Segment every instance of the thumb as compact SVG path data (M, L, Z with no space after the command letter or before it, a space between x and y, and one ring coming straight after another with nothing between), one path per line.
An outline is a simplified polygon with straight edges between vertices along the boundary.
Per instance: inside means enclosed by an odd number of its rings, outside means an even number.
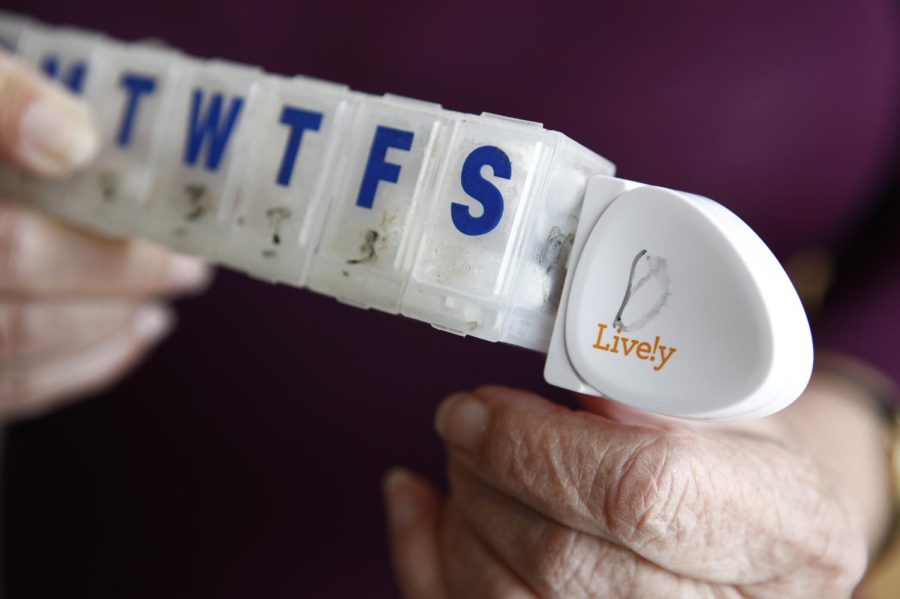
M23 170L42 176L56 178L63 177L84 166L93 158L99 148L99 136L92 117L86 106L60 87L52 83L35 71L0 51L0 158Z
M681 440L668 434L673 431L654 426L623 424L604 415L571 411L530 393L498 387L481 387L472 394L458 394L443 402L436 416L436 429L447 443L451 454L478 477L504 494L565 525L634 549L642 541L633 526L636 521L654 522L655 518L647 518L646 510L664 494L665 485L661 478L668 475L672 446Z
M790 446L760 436L680 426L674 423L626 424L590 412L573 412L526 392L485 386L470 394L459 394L446 400L438 410L435 427L446 442L451 456L487 485L556 522L615 543L670 571L714 583L756 583L760 577L775 577L806 564L833 566L845 558L854 533L822 474L807 457L796 455Z

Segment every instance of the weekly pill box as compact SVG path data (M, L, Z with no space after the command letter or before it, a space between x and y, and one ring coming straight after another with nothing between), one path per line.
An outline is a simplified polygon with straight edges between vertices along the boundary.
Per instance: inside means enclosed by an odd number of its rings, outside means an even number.
M66 182L45 182L4 167L0 176L2 194L80 225L111 235L141 236L273 282L311 289L349 304L412 317L449 332L549 352L545 376L552 383L666 414L708 420L765 415L793 401L808 381L812 358L809 329L797 296L771 252L737 217L709 199L614 178L614 164L565 136L534 123L490 114L472 115L447 110L436 104L392 95L374 96L308 77L278 77L253 67L216 60L199 60L172 50L119 42L88 31L44 26L15 15L0 15L0 44L83 98L93 110L102 134L102 149L91 167Z

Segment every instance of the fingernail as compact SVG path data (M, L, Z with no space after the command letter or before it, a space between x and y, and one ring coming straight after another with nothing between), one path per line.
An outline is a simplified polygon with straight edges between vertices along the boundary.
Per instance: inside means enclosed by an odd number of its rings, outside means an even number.
M47 176L62 176L86 165L95 155L99 147L99 137L88 113L83 107L65 97L54 97L48 94L31 102L25 110L20 122L17 152L19 159L38 173Z
M147 343L154 343L162 338L171 331L174 323L174 315L170 309L155 304L141 307L135 317L134 327L136 335L142 340Z
M203 289L208 285L211 279L211 270L205 262L197 258L190 256L177 254L170 257L169 268L169 283L173 289Z
M387 507L388 517L392 527L402 527L407 526L416 520L418 513L416 502L410 491L409 485L413 479L409 472L401 468L392 468L385 476L383 482L383 490Z
M449 396L439 407L435 416L435 427L439 435L446 440L464 449L471 451L476 449L486 428L488 419L488 410L483 401L473 395L466 393L459 393Z

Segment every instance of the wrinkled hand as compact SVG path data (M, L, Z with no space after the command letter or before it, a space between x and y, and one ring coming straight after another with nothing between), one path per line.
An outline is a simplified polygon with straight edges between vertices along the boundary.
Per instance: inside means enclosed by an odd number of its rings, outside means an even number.
M426 481L397 469L384 480L396 580L407 599L494 598L673 597L848 597L866 565L866 538L849 499L841 494L827 468L793 441L792 428L777 418L732 425L695 424L647 416L602 399L585 399L589 411L572 411L525 392L492 386L448 398L437 412L436 425L447 446L450 494L444 501Z
M171 328L172 314L158 303L161 296L200 289L210 279L208 269L198 260L175 255L147 243L104 239L81 232L7 202L0 202L0 420L38 413L68 399L96 391L121 377ZM60 88L0 52L0 160L10 166L47 178L64 178L89 162L97 151L98 136L88 110Z

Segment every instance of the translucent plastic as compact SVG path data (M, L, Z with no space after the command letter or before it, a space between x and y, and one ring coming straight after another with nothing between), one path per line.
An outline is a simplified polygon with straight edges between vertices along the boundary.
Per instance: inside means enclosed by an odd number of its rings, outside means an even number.
M8 52L13 53L16 51L20 34L27 29L36 29L40 26L31 19L0 11L0 48Z
M154 173L153 160L163 140L163 128L156 125L171 111L179 89L179 75L185 71L176 67L180 58L175 52L134 46L104 44L95 52L96 64L103 66L95 71L85 98L93 106L102 137L102 149L90 170L78 176L71 186L71 194L79 200L71 203L71 216L77 221L97 227L110 234L128 234L137 232L146 213L145 203L149 195Z
M182 62L174 100L169 110L156 121L163 134L155 159L156 167L141 232L148 237L183 252L193 253L216 259L236 186L234 182L240 176L239 169L231 167L237 155L247 156L254 127L249 118L254 112L252 107L266 92L259 85L263 73L257 69L221 62L204 62L188 60Z
M522 241L526 234L527 216L537 197L534 188L546 171L546 155L552 154L552 148L547 148L548 133L535 124L487 117L477 118L463 118L454 132L444 165L438 177L437 192L426 221L412 276L403 301L403 313L459 332L497 341L501 335ZM475 173L495 188L503 198L502 210L496 223L487 220L496 209L490 202L490 194L479 194L482 204L465 191L463 181L465 167L471 175L474 162L463 168L473 151L480 148L496 148L494 164L479 167ZM460 230L460 223L471 222L474 230ZM453 205L458 206L454 221Z
M261 85L260 98L248 113L251 132L248 151L235 181L234 209L227 216L227 234L223 240L220 256L222 262L262 278L299 285L304 284L321 214L313 208L321 207L343 135L359 102L346 87L325 83L302 77L291 79L267 77Z
M546 130L539 124L485 114L478 116L444 110L438 105L393 96L375 97L309 78L278 78L253 68L217 61L199 61L178 53L118 43L84 33L57 29L27 29L0 16L0 36L16 37L16 53L38 66L50 56L59 61L58 75L71 78L71 65L84 64L81 93L97 114L104 145L95 164L65 184L49 184L6 171L0 174L0 191L102 232L149 237L176 249L222 262L258 277L310 288L351 304L407 315L448 331L544 350L548 345L587 177L614 172L612 164L558 133Z
M433 195L432 189L437 163L445 153L446 143L454 114L440 110L440 106L388 97L364 99L353 123L337 170L342 176L336 177L330 194L328 214L311 273L309 284L312 289L350 303L397 313L401 296L410 269L411 255L421 234L421 217ZM384 170L397 172L396 181L384 174Z

